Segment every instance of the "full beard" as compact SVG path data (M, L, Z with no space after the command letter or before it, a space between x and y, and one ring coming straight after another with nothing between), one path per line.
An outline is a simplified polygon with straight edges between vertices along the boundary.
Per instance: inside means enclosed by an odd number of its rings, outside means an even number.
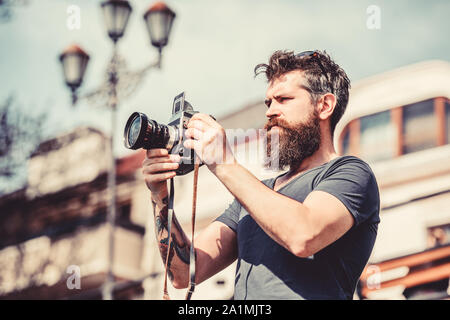
M264 163L264 168L279 169L284 170L288 168L294 170L298 168L304 160L312 155L319 149L321 140L320 127L317 112L314 112L306 122L299 124L294 127L289 125L286 121L277 119L270 119L263 128L267 130L267 151ZM270 132L270 129L275 126L279 126L278 132Z

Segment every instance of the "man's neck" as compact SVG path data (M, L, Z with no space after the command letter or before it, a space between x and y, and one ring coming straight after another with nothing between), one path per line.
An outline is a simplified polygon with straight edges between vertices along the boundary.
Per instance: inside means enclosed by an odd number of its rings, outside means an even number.
M280 187L285 184L293 178L305 172L306 171L321 165L335 159L338 155L335 150L332 144L326 144L328 145L322 144L319 148L313 155L303 160L300 165L294 168L289 169L289 171L279 179L278 178L276 182L276 186Z
M297 168L293 168L293 170L288 173L295 175L311 169L318 166L328 162L337 157L338 157L337 153L335 152L334 147L331 146L330 148L320 148L311 156L303 160L301 164Z

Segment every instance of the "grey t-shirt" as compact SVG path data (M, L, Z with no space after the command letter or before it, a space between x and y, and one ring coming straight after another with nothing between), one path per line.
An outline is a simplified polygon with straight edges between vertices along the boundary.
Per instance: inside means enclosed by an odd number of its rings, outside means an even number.
M253 299L352 299L359 278L369 258L376 238L379 219L379 193L377 183L373 173L368 165L360 159L352 156L342 156L320 166L311 169L296 177L276 192L283 194L302 203L309 193L315 190L321 190L334 196L345 205L354 218L354 224L349 231L333 243L308 258L299 258L277 243L265 233L236 199L231 204L216 220L224 223L237 233L238 249L238 259L235 280L235 289L234 296L235 300ZM273 189L275 178L262 181L266 186ZM283 212L279 212L279 217L283 220Z

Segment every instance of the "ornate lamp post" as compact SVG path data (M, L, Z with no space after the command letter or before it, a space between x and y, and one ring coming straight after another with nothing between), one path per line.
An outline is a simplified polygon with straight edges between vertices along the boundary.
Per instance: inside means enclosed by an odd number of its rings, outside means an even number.
M173 22L175 18L175 13L162 2L157 2L148 9L144 15L144 19L147 27L152 45L158 48L160 55L163 47L167 45Z
M123 35L128 22L129 17L131 13L132 9L128 1L120 0L109 0L101 3L102 8L109 37L116 43Z
M63 70L66 84L71 89L72 95L72 103L75 104L77 99L76 91L80 86L82 82L83 78L89 59L89 55L77 45L73 44L65 49L59 58L63 66Z
M160 68L163 47L167 45L175 13L162 2L155 2L144 15L145 20L152 44L158 48L159 56L156 62L148 65L140 70L133 72L125 71L125 62L117 55L117 42L124 34L132 9L128 1L124 0L109 0L101 3L103 13L108 34L113 42L113 55L108 67L107 76L107 81L96 90L81 97L95 103L101 101L101 105L107 105L111 112L111 131L109 147L110 155L110 165L108 171L108 188L110 195L110 200L108 214L109 238L108 273L102 292L103 299L109 300L113 298L114 278L113 268L114 254L114 234L116 218L116 167L114 153L114 137L118 101L128 97L137 87L149 69L156 67ZM59 56L62 64L66 83L72 91L72 99L73 105L78 101L77 90L80 86L90 57L79 46L71 45Z

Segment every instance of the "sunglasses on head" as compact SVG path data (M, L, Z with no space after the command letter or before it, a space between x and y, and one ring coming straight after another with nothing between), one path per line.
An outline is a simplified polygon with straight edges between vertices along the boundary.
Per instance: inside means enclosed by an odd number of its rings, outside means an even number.
M317 62L319 66L326 78L329 84L333 94L334 92L333 87L332 87L330 79L328 76L328 74L322 64L319 57L319 52L317 51L304 51L302 52L297 54L294 56L299 58L304 57L314 57Z

